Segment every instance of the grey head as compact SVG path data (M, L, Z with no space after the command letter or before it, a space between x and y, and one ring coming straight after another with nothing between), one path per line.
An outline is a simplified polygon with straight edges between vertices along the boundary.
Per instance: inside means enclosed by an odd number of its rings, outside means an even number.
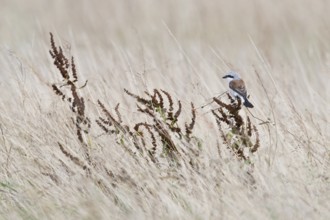
M235 79L240 79L240 77L238 73L233 71L229 71L224 77L223 75L223 78L228 79L230 81L234 79L237 80Z

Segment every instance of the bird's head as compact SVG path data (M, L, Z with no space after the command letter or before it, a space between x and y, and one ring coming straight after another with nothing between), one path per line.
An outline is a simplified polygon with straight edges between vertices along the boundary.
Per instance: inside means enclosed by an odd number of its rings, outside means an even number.
M228 72L225 76L222 77L225 79L229 80L230 81L234 79L240 79L239 74L237 72L232 71Z

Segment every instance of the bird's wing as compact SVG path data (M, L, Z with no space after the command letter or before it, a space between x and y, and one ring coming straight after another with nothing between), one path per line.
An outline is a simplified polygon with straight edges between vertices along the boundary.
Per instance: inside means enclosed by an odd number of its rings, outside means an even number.
M232 80L229 84L230 89L231 89L243 97L246 98L247 94L247 91L246 90L244 81L240 79L236 79L238 80Z

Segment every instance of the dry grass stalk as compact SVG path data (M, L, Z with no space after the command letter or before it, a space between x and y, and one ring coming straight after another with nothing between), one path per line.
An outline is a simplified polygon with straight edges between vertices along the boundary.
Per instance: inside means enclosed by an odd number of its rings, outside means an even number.
M90 171L86 164L81 160L77 157L72 155L71 153L66 150L62 144L58 142L59 147L63 154L67 157L75 164L84 170L88 172L90 172Z

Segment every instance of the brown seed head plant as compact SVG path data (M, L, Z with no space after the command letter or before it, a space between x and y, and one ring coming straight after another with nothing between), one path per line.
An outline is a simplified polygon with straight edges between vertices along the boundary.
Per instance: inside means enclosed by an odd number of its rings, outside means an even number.
M52 32L50 35L51 50L49 52L51 56L54 61L54 64L60 73L62 77L62 84L59 88L56 84L52 84L52 88L56 95L60 96L63 101L67 101L71 110L74 114L74 117L72 119L75 125L77 137L84 151L86 160L91 164L91 160L89 151L86 139L83 134L88 135L91 125L90 119L86 116L85 111L85 105L84 98L78 93L78 89L84 88L87 84L87 81L79 88L77 84L78 82L78 78L76 66L74 61L74 57L71 57L70 61L64 54L62 48L56 46ZM59 143L60 148L63 153L67 155L64 150L64 147ZM70 158L73 158L72 154Z
M237 158L251 164L250 156L258 150L260 146L259 134L256 126L252 124L249 116L247 116L245 121L240 114L240 110L242 109L242 104L240 98L236 99L232 98L228 93L227 96L231 103L228 104L217 98L213 98L214 102L218 105L218 108L212 111L219 129L221 137L224 143Z
M200 140L193 133L196 121L196 111L193 103L190 103L191 118L189 122L180 122L180 117L183 110L183 106L180 100L175 101L170 93L162 89L155 89L151 92L144 91L145 96L136 95L124 88L124 93L130 97L136 102L136 106L138 113L144 115L147 120L138 122L132 125L123 121L119 108L121 104L117 103L113 111L108 107L101 100L97 100L98 107L101 111L101 115L94 119L95 123L102 131L102 136L113 136L116 140L117 146L119 146L139 164L146 162L157 166L165 161L168 167L174 166L179 167L184 164L188 165L194 169L196 168L196 162L200 149ZM78 91L87 85L87 80L82 86L78 86L79 81L77 69L74 60L74 56L70 59L66 57L61 47L56 46L52 33L50 33L50 39L51 47L50 54L54 62L55 66L61 75L62 81L61 85L52 84L52 88L55 94L69 104L70 109L74 116L72 120L75 126L76 132L76 136L84 152L84 160L76 156L61 143L57 143L62 153L75 164L88 173L87 176L92 177L93 169L103 169L110 178L114 179L113 171L107 167L98 168L94 159L90 152L90 147L87 139L90 132L93 128L91 118L87 116L84 99ZM107 184L104 180L97 178L93 180L103 189L109 190ZM120 180L126 179L118 177Z

